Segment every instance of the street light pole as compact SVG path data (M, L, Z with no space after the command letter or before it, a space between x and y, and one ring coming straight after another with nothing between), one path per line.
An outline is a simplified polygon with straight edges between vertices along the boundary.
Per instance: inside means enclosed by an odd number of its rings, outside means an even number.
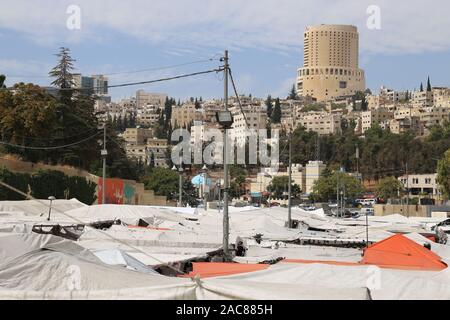
M291 228L292 226L292 186L291 188L292 182L292 133L290 133L289 136L289 158L288 179L288 228Z
M228 190L229 186L227 156L228 158L228 142L227 129L225 126L224 133L224 190L223 199L224 203L223 218L223 249L225 258L227 261L230 257L229 250L229 222L228 199ZM223 60L224 60L224 99L225 111L229 110L228 109L228 85L229 65L228 50L226 50Z
M179 203L178 207L182 207L182 172L183 170L180 164L179 173Z
M106 159L107 155L106 142L106 123L104 123L103 128L103 149L101 150L101 154L103 162L102 184L102 204L105 204L106 202L105 195L106 197Z

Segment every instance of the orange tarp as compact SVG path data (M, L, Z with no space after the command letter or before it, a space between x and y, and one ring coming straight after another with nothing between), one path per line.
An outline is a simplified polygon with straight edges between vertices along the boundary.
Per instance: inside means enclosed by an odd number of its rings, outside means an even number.
M192 262L193 267L193 271L187 275L182 277L193 277L198 275L202 278L214 277L219 276L224 276L243 273L258 271L267 269L269 265L265 264L250 264L228 263L204 262Z
M442 259L430 250L411 240L400 234L398 234L374 244L365 250L361 263L375 265L382 267L400 269L433 270L440 270L444 269L448 266L440 260Z
M357 266L361 265L360 263L356 262L352 262L332 261L327 261L313 260L293 259L285 259L280 262L287 263L294 263L311 264L315 263L332 265L349 266Z

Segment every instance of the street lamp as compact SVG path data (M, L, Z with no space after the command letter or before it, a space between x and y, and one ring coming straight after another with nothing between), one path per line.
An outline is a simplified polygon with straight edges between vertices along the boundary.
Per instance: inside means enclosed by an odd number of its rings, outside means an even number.
M48 200L50 200L50 204L48 216L47 221L50 221L52 206L52 202L57 199L53 196L50 196L49 195Z
M224 130L224 162L224 190L223 199L224 203L223 218L223 247L225 261L230 259L229 246L229 226L228 203L229 180L228 177L228 166L227 162L228 152L228 137L227 132L231 127L233 123L233 118L232 114L228 109L228 77L229 73L228 56L228 51L225 51L225 55L223 59L224 63L224 105L225 107L223 111L218 111L216 114L216 118L218 123Z
M181 161L180 160L180 165L178 169L176 169L178 168L174 165L172 169L174 171L178 171L179 173L179 194L178 207L182 207L182 176L183 170Z

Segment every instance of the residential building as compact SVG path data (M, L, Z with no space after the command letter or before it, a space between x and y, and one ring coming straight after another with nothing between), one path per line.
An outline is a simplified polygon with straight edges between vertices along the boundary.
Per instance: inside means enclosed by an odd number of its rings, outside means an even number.
M340 96L353 95L358 91L365 91L365 75L363 70L359 68L359 35L356 26L340 25L307 26L304 36L304 63L303 68L298 69L297 76L297 86L298 94L302 96L310 95L319 101L326 101Z
M422 109L419 116L421 121L425 126L426 128L430 128L436 125L442 124L445 121L450 121L450 112L448 108L440 107L428 107L426 108L422 108Z
M307 194L311 194L313 192L313 188L315 183L320 177L322 173L326 168L326 165L321 161L309 161L305 168L305 186L303 190L302 188L303 193Z
M384 127L388 126L389 121L394 118L394 113L384 108L377 108L379 109L361 112L361 118L362 132L364 133L369 129L375 124L379 124L380 126Z
M341 132L341 122L342 114L333 114L325 112L310 112L308 113L303 113L297 120L297 126L300 125L307 129L306 130L315 132L321 135L329 135L339 133Z
M138 108L142 107L148 104L153 105L163 106L167 98L167 94L159 93L152 93L146 92L143 90L138 90L136 93L136 104Z
M434 102L433 103L435 107L444 108L450 108L450 88L433 88L433 98Z
M412 97L412 101L411 101L413 106L419 108L423 108L432 107L434 102L433 93L432 91L415 91L417 92L413 92Z
M415 174L403 175L397 179L404 185L405 190L409 191L409 195L414 197L415 196L422 196L426 195L432 198L437 199L441 197L441 193L439 188L439 184L437 182L437 172L432 174Z
M264 109L262 109L260 105L245 105L242 110L238 107L232 107L228 109L232 112L233 118L233 123L231 132L231 138L235 140L238 145L245 144L249 132L248 129L258 130L266 128L267 118L267 114Z
M169 148L168 142L166 139L162 139L152 138L147 140L147 163L151 164L150 163L152 155L153 154L155 166L160 167L167 167L168 154L167 152Z
M83 89L82 92L87 93L98 95L108 95L108 78L102 75L83 76L82 74L73 74L73 83L74 83L73 87L79 89Z
M152 137L153 135L153 130L151 129L139 128L127 128L123 134L123 138L128 146L130 146L145 145L148 139Z
M174 106L172 109L172 113L171 122L172 128L183 127L181 128L186 128L191 125L195 121L202 121L203 117L203 109L196 109L195 105L190 103L186 103L181 106Z
M415 134L417 136L421 136L425 134L425 129L423 123L421 122L419 117L415 116L411 117L406 117L395 119L390 120L389 125L390 131L395 134L399 134L407 132L411 132Z

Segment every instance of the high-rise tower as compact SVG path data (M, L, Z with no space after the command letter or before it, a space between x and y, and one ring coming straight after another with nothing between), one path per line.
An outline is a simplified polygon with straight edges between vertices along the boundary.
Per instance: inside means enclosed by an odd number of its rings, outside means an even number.
M326 101L341 96L352 95L358 91L365 91L365 75L363 70L359 69L359 35L356 26L338 25L307 26L304 35L304 67L297 70L297 89L299 95L315 97L318 101Z

